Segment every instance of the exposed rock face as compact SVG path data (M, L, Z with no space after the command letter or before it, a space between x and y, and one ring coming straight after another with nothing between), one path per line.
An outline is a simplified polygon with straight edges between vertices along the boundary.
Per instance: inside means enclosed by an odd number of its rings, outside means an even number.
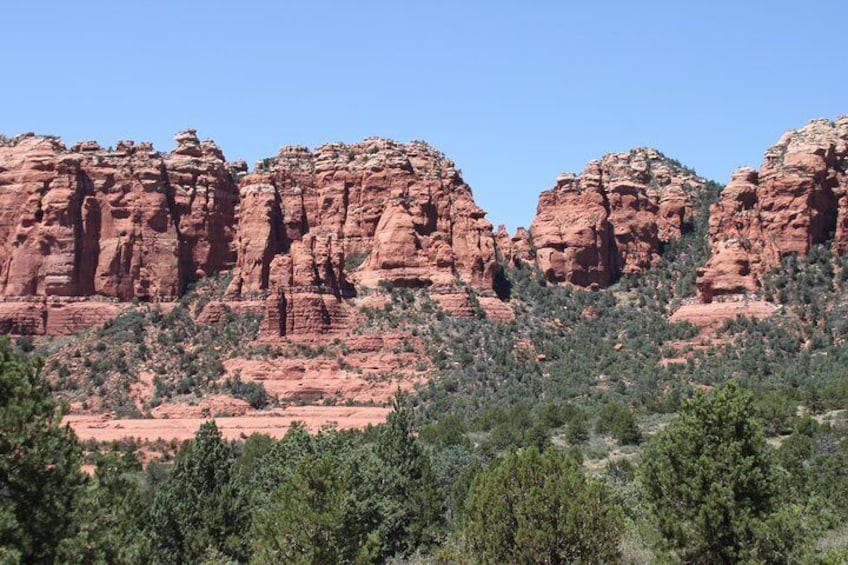
M105 313L118 311L107 302L168 301L178 299L192 281L234 267L234 277L226 295L234 308L265 312L267 332L276 335L323 333L342 326L349 315L342 299L353 294L355 286L372 287L383 281L396 286L429 287L442 296L464 295L448 303L468 303L466 284L488 297L498 271L492 228L451 161L422 142L403 144L375 138L354 145L328 144L312 152L300 147L284 147L275 158L263 160L252 175L243 163L227 164L219 148L189 130L176 135L177 148L163 155L146 143L122 142L109 151L90 141L67 148L55 138L26 135L0 145L0 297L0 331L31 333L69 333L102 321L103 316L70 304L88 298Z
M653 149L639 147L627 153L611 154L590 163L581 175L562 174L554 188L541 194L536 215L530 230L536 253L536 263L549 281L560 283L569 283L584 287L606 287L622 275L640 274L658 262L661 243L681 236L690 226L693 214L692 195L706 186L706 181Z
M782 257L793 253L804 256L814 244L827 242L832 236L834 251L842 255L848 248L848 174L848 115L834 121L814 120L799 130L786 133L776 145L768 150L759 172L749 168L738 169L721 195L720 201L711 208L709 233L712 255L706 266L699 270L697 283L702 301L709 302L716 296L754 291L760 287L762 275L779 265Z
M0 291L5 296L81 296L98 295L123 301L171 298L179 296L193 277L209 275L233 260L230 245L237 193L219 149L207 141L200 145L192 131L177 137L181 144L173 153L162 156L148 144L119 143L114 151L106 151L90 141L67 150L59 140L27 136L11 146L0 148L0 243L3 253L0 269Z
M242 197L236 245L238 253L235 275L227 293L232 297L267 296L269 329L284 335L292 333L324 333L338 327L345 314L341 299L352 294L355 284L372 288L382 281L397 286L430 288L442 295L450 291L464 293L456 285L461 282L483 291L492 291L498 268L492 228L451 161L422 142L403 144L381 139L371 139L352 145L328 144L312 152L302 147L283 147L277 156L257 164L258 173L245 177L240 184Z
M0 291L7 302L22 299L34 305L33 298L40 297L45 318L50 312L49 304L76 297L96 296L117 301L140 300L166 300L180 296L190 281L216 272L234 260L231 244L238 192L220 150L210 142L199 142L192 130L177 136L178 146L171 154L160 155L147 143L120 142L114 150L105 150L93 142L80 143L68 149L57 139L26 135L0 148ZM47 321L43 327L49 329L55 325Z
M500 224L495 234L497 246L504 264L509 265L516 266L522 263L532 263L534 260L534 253L529 233L525 227L517 227L515 235L510 236L505 226Z

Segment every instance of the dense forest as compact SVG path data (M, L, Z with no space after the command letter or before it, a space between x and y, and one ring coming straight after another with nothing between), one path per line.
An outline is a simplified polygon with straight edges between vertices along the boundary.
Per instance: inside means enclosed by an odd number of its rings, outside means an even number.
M215 355L188 356L178 348L186 339L213 341L225 348L247 348L258 321L248 316L200 327L185 312L227 285L213 280L165 317L132 309L93 334L95 345L78 355L88 364L43 366L43 351L28 338L0 342L0 563L843 563L848 555L848 436L848 385L845 304L848 263L821 244L803 259L790 256L766 280L762 295L781 309L766 320L737 319L726 322L717 340L699 346L697 327L667 322L670 310L694 294L694 270L707 256L705 212L690 232L664 248L660 265L641 277L622 279L608 290L592 292L550 285L533 269L505 268L503 282L516 315L509 323L491 323L479 307L472 318L447 317L422 290L387 288L392 298L385 308L367 312L371 328L409 326L423 339L434 374L412 395L398 393L386 424L353 431L326 429L314 435L295 425L281 441L257 434L239 442L226 442L212 420L167 460L142 464L136 443L84 444L61 421L63 401L53 393L56 377L82 396L106 384L97 378L105 365L147 363L158 368L157 394L170 395L212 385L222 369ZM274 401L257 385L230 381L229 390L259 408ZM150 351L135 337L156 326L158 349ZM113 381L112 407L132 411ZM703 193L705 211L720 187Z

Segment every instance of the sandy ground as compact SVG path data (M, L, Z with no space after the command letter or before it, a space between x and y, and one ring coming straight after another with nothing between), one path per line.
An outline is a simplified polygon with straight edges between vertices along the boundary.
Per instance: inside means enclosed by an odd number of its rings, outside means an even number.
M340 429L361 428L371 424L383 423L391 408L376 407L306 406L282 409L250 415L214 418L218 427L227 439L245 438L254 433L266 434L276 438L282 438L294 421L302 422L310 431L315 432L328 425ZM200 417L156 419L111 419L107 416L93 415L67 415L63 421L71 426L81 440L111 441L126 438L136 438L144 441L167 440L175 439L180 441L191 438L200 426L211 418Z
M672 314L669 321L673 323L688 321L702 329L702 332L712 333L719 329L726 320L735 318L742 315L752 318L760 319L769 317L777 311L778 307L771 303L760 300L740 300L738 301L714 302L709 304L695 303L684 305Z

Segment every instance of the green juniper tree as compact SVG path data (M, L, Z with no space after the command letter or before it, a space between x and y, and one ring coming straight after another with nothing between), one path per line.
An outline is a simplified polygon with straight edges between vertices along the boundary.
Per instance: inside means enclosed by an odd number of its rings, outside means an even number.
M49 389L41 375L39 365L28 363L11 350L7 338L0 338L0 562L51 563L56 562L59 543L74 534L77 524L72 513L85 480L80 470L81 449L73 432L69 427L61 425L62 412L60 404L51 398Z
M253 563L286 563L297 564L326 563L367 563L371 561L365 546L365 526L352 511L355 506L348 479L338 461L330 454L322 456L309 455L300 460L293 475L289 476L273 494L270 504L259 512L252 525Z
M781 562L785 554L792 551L784 535L776 536L774 529L791 530L778 505L775 478L771 456L761 424L752 418L753 409L752 396L731 382L709 395L701 393L684 405L677 420L661 432L642 457L641 473L647 499L656 525L663 539L662 549L669 551L679 559L691 563ZM774 547L778 536L783 547Z
M243 534L249 523L249 515L241 497L237 497L232 479L234 460L233 446L223 439L215 423L211 421L202 425L191 442L185 444L178 456L172 473L167 481L157 492L151 511L151 519L154 542L155 562L162 563L200 562L207 556L221 554L235 558L243 558L246 554L246 541Z
M98 456L97 466L93 476L86 483L74 511L77 526L75 535L65 539L59 544L59 562L69 565L120 564L135 564L142 565L148 563L151 549L150 538L146 529L149 506L148 501L141 492L140 465L133 455L121 456L112 453Z
M610 403L600 409L598 415L595 427L596 433L603 434L609 434L617 441L619 445L634 445L640 443L641 439L641 433L632 413L628 408L616 403Z
M430 461L413 432L413 414L405 396L399 392L394 399L394 410L388 415L386 423L380 430L376 446L376 454L381 466L375 479L377 495L381 498L381 522L378 530L383 555L408 554L420 547L427 547L435 543L443 528L444 505Z
M466 501L465 538L474 557L483 563L563 564L576 562L591 563L614 562L619 556L619 540L622 523L620 513L613 503L610 492L601 482L586 476L575 460L551 448L541 453L534 447L510 452L474 479Z

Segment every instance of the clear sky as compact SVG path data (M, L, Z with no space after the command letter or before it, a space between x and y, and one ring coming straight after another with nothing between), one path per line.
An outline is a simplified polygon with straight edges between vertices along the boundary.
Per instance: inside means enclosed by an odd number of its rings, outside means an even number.
M539 192L552 186L561 171L581 171L589 160L638 145L650 145L722 183L738 165L759 166L764 150L778 140L782 132L818 117L833 118L848 111L848 69L845 58L846 1L642 1L524 2L419 0L311 2L122 1L46 2L5 1L1 14L3 54L0 58L0 131L9 136L28 131L61 135L68 144L90 138L112 146L118 139L152 140L162 150L173 148L172 134L189 126L218 143L229 159L255 160L275 154L280 145L300 144L312 147L331 141L353 142L374 134L400 140L425 139L456 162L491 221L513 227L530 224Z

